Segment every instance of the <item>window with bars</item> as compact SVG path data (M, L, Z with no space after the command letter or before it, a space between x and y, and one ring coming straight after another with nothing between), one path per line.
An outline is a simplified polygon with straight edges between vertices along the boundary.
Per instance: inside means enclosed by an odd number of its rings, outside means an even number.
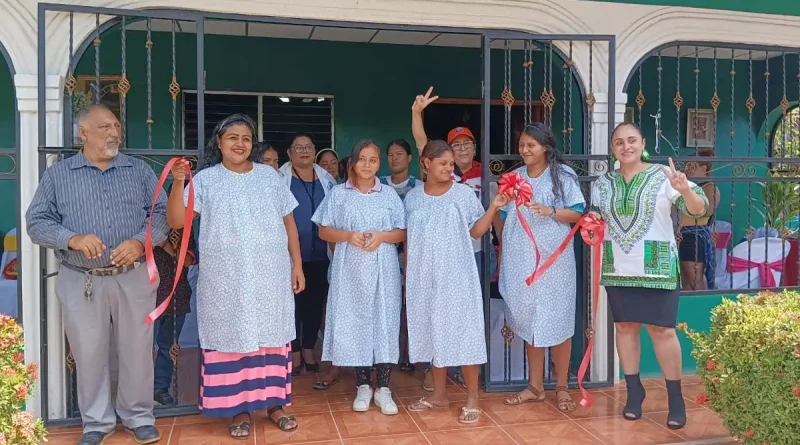
M800 158L800 107L794 107L778 120L772 132L770 147L771 149L770 157L777 158ZM777 163L772 166L773 172L789 172L792 166L787 163Z
M230 114L241 113L247 114L258 123L259 141L270 144L277 149L283 161L292 136L297 133L308 133L313 137L315 145L319 148L333 148L334 139L333 120L333 96L257 94L233 93L205 93L205 136L210 138L214 128L219 122ZM198 146L197 135L197 92L184 92L183 96L184 112L183 110L184 147L192 149Z

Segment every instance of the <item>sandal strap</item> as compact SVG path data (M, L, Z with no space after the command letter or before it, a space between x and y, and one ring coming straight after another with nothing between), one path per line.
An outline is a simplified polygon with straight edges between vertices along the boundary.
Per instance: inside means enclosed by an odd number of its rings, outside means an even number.
M427 400L426 398L421 398L421 399L416 402L416 403L425 407L429 409L432 409L436 407L428 401Z

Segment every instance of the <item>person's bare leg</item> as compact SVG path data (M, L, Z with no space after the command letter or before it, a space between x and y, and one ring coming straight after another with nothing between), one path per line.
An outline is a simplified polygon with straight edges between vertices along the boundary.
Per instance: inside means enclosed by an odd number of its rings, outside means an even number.
M704 290L707 288L704 275L704 264L702 263L687 261L683 261L680 263L681 273L681 288L684 290Z
M667 387L669 407L668 426L673 429L682 428L686 424L685 403L682 396L681 384L682 362L681 347L675 329L671 328L647 325L646 328L653 342L655 353L665 378Z
M627 401L623 411L624 417L629 420L636 420L640 418L642 414L641 409L646 393L640 378L639 369L641 350L640 337L641 327L641 323L615 323L616 341L617 350L625 378L627 387Z
M556 377L557 381L556 395L559 410L566 412L574 411L577 407L573 399L568 390L569 367L571 356L572 339L571 338L558 345L551 348L551 352L555 366Z
M467 398L465 405L466 410L461 412L460 421L464 423L474 423L480 418L479 385L479 365L468 365L461 367L462 373L466 388Z
M515 405L532 400L543 401L545 398L543 384L545 349L536 347L526 342L525 345L529 371L529 385L520 392L509 397L505 401L506 404Z

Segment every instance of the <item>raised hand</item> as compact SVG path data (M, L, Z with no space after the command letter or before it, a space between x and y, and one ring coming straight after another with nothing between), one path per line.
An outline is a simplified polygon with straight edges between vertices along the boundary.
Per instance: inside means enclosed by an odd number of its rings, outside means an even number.
M435 96L431 97L433 90L432 85L427 91L425 95L417 95L413 104L412 105L412 112L417 113L421 113L426 107L439 98L439 96Z
M191 168L190 161L183 159L174 163L171 172L174 180L179 181L184 181L187 175L187 173Z
M662 170L667 176L669 180L672 187L681 194L689 190L690 188L688 180L685 174L677 170L676 169L671 156L668 160L669 164L669 169L662 165Z

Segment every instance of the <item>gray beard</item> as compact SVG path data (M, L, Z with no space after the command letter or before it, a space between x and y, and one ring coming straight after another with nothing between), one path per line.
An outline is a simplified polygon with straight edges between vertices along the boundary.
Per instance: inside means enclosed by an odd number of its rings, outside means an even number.
M118 154L119 150L118 148L105 148L104 150L104 154L108 157L114 157Z

